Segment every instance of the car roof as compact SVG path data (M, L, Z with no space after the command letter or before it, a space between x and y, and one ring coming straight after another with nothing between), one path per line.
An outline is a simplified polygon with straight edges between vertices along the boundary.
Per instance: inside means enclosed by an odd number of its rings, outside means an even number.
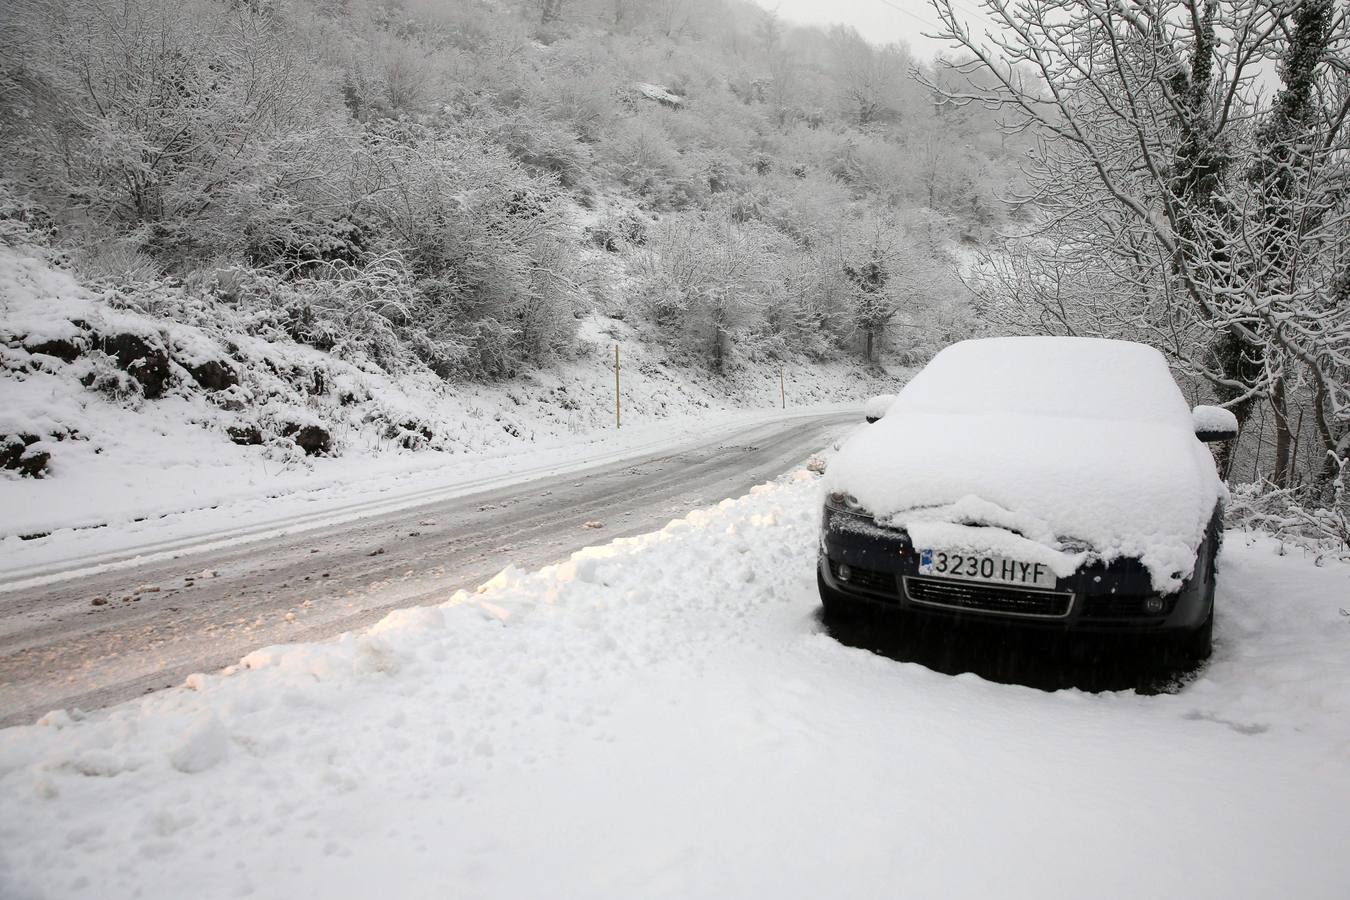
M1160 352L1145 345L1128 341L1088 337L1028 336L965 340L945 348L903 388L891 412L974 414L991 412L1129 421L1165 422L1189 429L1189 410Z

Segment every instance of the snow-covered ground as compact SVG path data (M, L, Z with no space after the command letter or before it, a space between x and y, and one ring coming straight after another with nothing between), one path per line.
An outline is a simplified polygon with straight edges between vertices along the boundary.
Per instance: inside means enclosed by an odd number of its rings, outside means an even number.
M1350 567L1279 554L1274 543L1232 532L1223 551L1216 656L1177 694L1046 692L964 676L951 677L838 644L817 624L813 564L821 485L804 471L646 535L587 550L534 574L508 569L476 593L393 614L367 631L329 643L260 649L232 670L90 716L62 712L0 734L0 897L53 897L639 897L1000 896L1345 898L1350 882L1350 670Z

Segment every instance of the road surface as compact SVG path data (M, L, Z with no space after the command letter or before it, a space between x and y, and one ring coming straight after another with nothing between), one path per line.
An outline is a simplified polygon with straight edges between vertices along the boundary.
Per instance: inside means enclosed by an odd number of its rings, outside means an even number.
M77 578L0 595L0 726L31 722L53 708L95 709L181 682L190 673L222 669L256 648L282 642L322 640L378 620L392 608L443 601L460 588L472 589L511 563L527 570L559 560L582 547L656 529L689 510L739 495L795 466L858 422L856 412L751 425L733 435L675 451L651 452L557 477L543 478L377 515L356 521Z

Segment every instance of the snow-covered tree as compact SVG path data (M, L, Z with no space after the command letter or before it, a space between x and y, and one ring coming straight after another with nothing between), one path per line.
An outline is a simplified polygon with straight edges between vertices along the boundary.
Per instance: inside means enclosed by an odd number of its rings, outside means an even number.
M1345 12L1329 0L1272 5L1251 0L1174 0L1101 4L1095 0L1036 0L1016 5L982 4L996 29L983 35L972 30L950 0L932 0L949 36L971 55L958 69L982 74L990 88L975 90L932 84L953 103L977 102L1009 112L1008 127L1033 130L1041 140L1027 163L1033 198L1043 216L1014 259L991 271L995 283L1034 299L1030 310L1053 328L1103 333L1122 326L1162 347L1245 420L1258 399L1269 403L1277 422L1276 483L1289 482L1289 388L1297 382L1311 395L1321 445L1331 459L1350 449L1350 309L1336 297L1347 253L1347 117L1350 89ZM1262 71L1276 61L1280 86L1272 104L1262 101Z

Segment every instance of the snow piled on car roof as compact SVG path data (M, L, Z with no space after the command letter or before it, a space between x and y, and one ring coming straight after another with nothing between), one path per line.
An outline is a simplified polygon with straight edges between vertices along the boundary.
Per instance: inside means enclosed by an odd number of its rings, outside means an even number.
M827 473L827 490L850 494L882 523L907 528L916 545L1004 555L1045 562L1061 576L1070 573L1084 558L1075 544L1085 542L1103 558L1134 557L1142 560L1158 590L1176 590L1193 569L1196 552L1218 501L1225 493L1209 450L1195 438L1190 412L1160 353L1140 344L1095 338L1019 337L965 341L946 348L904 388L878 424L860 431L844 445Z
M901 392L894 411L965 413L1009 412L1033 415L1173 423L1189 432L1192 418L1159 351L1134 342L1095 338L1061 337L1006 337L963 341L943 349Z

